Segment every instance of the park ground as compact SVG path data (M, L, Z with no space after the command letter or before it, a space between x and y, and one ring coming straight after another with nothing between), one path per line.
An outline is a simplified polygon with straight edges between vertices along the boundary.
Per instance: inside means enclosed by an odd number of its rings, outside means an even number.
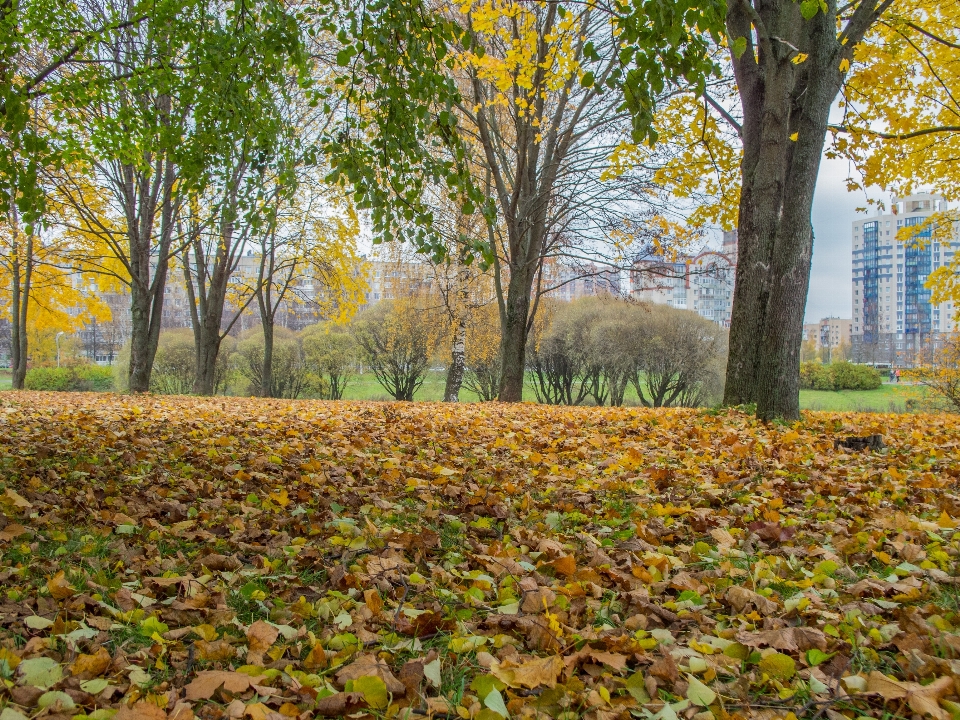
M911 412L915 400L922 397L923 390L910 385L886 383L876 390L864 391L826 391L800 390L800 409L813 410L888 413ZM346 389L344 400L363 401L367 400L386 401L392 400L371 372L353 377ZM442 401L445 385L445 372L431 371L427 375L422 386L415 394L416 401ZM0 370L0 390L10 389L11 379L8 371ZM465 388L460 393L461 402L478 402L478 396ZM628 405L640 405L635 391L631 386L627 391L625 400ZM534 398L533 388L527 388L526 395L530 399Z
M810 412L796 425L761 424L740 412L474 404L340 402L6 392L0 400L0 718L77 718L308 718L347 714L370 717L622 719L955 718L960 707L960 594L957 583L960 425L953 416ZM843 439L881 433L884 449L847 452Z

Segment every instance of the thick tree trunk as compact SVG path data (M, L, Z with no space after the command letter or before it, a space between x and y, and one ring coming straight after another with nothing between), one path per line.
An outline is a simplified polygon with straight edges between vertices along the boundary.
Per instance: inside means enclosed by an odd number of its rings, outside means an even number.
M135 282L131 285L131 354L129 372L129 393L143 393L149 391L153 366L158 347L167 263L164 261L158 265L153 283L155 287L159 282L159 292L144 290Z
M123 188L129 246L129 264L131 276L131 353L128 374L128 388L131 393L148 392L160 334L165 289L175 220L178 212L174 191L176 172L172 161L168 159L155 160L152 174L129 165L119 166L124 179ZM154 226L158 206L160 211L159 233Z
M522 398L525 376L525 357L529 323L530 297L532 286L532 276L526 268L513 266L511 270L505 303L505 317L502 326L501 353L502 365L498 399L505 402L520 402Z
M729 0L727 20L729 35L747 40L747 51L733 60L745 119L741 131L744 147L739 225L739 250L724 401L728 404L755 403L759 419L799 419L800 350L813 247L811 211L830 110L843 82L841 61L849 61L853 48L889 4L889 0L868 0L859 6L838 38L836 0L831 0L811 19L803 20L798 3L782 0L749 3L742 0ZM767 35L768 28L775 28L776 35Z
M458 402L465 369L466 318L461 313L457 319L451 353L451 363L447 373L444 397L444 402Z

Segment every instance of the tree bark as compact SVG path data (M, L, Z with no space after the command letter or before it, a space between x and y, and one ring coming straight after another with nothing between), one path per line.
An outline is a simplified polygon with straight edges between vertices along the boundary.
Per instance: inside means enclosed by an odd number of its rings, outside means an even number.
M461 311L456 323L451 352L451 364L447 373L444 397L444 402L459 402L459 395L465 370L466 319Z
M274 317L270 314L262 314L262 325L264 336L264 341L262 367L260 395L263 397L273 397L273 367L274 333L275 326Z
M532 273L524 272L524 267L517 268L513 266L511 270L505 301L505 316L502 323L501 354L501 374L498 400L506 402L518 402L522 400L526 363L526 349L529 325L530 297L532 286Z
M12 247L13 260L12 265L13 274L12 301L12 314L13 318L11 342L12 389L22 390L24 387L28 361L28 338L27 327L33 268L33 236L27 236L24 257L21 265L19 245L19 220L14 209L10 230L15 234Z
M799 419L799 372L802 329L813 248L812 203L827 130L829 111L843 83L842 61L851 59L854 47L889 4L889 0L869 0L861 4L838 37L836 0L828 0L826 8L807 21L801 16L800 5L789 0L728 0L727 26L730 37L746 39L746 52L733 60L743 113L742 189L739 210L739 244L724 403L730 405L754 403L760 419Z

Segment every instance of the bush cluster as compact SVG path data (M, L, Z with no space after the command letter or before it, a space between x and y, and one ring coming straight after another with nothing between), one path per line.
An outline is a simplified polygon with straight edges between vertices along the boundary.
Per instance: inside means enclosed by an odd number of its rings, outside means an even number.
M544 309L548 320L532 332L527 353L528 372L538 401L551 404L623 405L627 386L633 387L641 404L649 407L714 405L722 397L727 338L723 328L691 311L666 306L631 303L612 298L590 297Z
M807 362L801 363L800 376L800 385L802 389L833 391L846 390L871 390L879 388L882 383L881 374L874 368L869 366L850 363L845 361L831 363L826 365L816 362Z
M77 365L69 367L38 367L29 369L26 374L24 384L26 390L53 391L96 391L100 392L112 390L114 381L112 368L93 365Z

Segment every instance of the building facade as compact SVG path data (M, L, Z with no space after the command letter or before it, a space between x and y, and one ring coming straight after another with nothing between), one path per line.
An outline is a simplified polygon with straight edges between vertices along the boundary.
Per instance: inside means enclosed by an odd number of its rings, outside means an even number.
M695 256L683 256L668 260L645 260L635 265L632 275L632 296L639 301L663 304L679 309L691 310L725 328L730 328L737 257L737 231L724 232L723 245L720 251L705 251Z
M853 319L851 335L854 361L911 366L922 348L937 341L938 336L955 331L953 303L933 304L926 283L931 272L949 263L960 248L960 242L936 237L932 215L949 209L944 198L928 193L920 193L902 198L895 198L890 212L854 222L852 230L853 284Z

